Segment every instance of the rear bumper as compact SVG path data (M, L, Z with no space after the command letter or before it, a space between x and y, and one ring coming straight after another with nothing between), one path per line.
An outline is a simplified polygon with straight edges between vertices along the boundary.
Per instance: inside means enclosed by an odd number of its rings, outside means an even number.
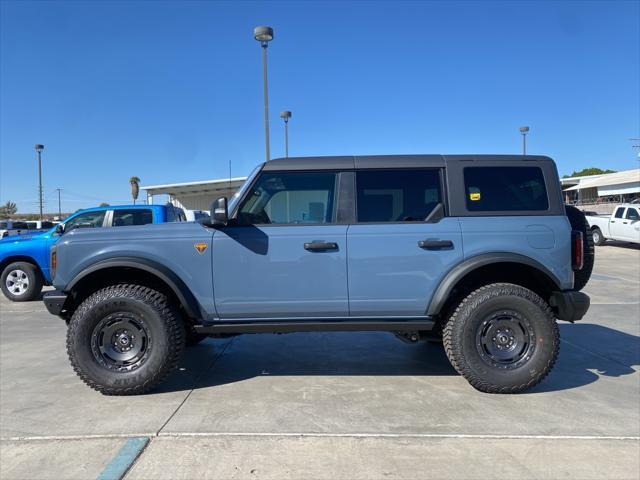
M66 293L56 290L48 292L43 295L43 301L47 309L51 314L60 316L68 296Z
M590 305L590 299L588 295L578 291L559 291L551 293L550 304L557 312L556 316L558 319L573 322L582 319Z

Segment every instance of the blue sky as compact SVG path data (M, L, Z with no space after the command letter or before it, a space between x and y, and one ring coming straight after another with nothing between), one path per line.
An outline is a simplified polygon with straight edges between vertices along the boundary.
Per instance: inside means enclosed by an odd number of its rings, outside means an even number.
M15 201L21 212L37 212L37 164L32 144L45 143L43 174L46 210L57 210L56 188L62 188L63 210L69 211L102 203L128 202L130 175L140 176L144 185L226 177L231 159L233 176L245 175L264 158L261 51L251 32L255 25L272 25L276 36L269 48L269 74L272 157L284 155L283 128L277 113L284 109L294 111L290 124L290 155L423 153L519 153L522 145L518 127L529 124L528 151L555 157L562 175L589 165L620 170L639 166L628 137L640 137L640 1L363 2L54 1L0 1L0 202Z

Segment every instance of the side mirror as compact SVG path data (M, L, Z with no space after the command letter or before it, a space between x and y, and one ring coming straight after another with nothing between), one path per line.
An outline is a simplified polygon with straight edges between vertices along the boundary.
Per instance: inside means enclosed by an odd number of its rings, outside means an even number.
M57 225L55 229L55 235L62 235L64 232L64 224L61 223Z
M227 224L228 220L228 216L227 197L221 197L214 201L211 207L211 221L212 225L217 226L222 226Z

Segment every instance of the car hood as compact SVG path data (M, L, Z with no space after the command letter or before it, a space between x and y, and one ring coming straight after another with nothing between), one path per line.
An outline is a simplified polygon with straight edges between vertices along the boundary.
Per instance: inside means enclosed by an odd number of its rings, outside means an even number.
M12 244L28 242L35 240L39 240L40 239L47 236L48 231L43 232L31 233L26 234L14 235L6 237L0 240L0 245L7 244Z

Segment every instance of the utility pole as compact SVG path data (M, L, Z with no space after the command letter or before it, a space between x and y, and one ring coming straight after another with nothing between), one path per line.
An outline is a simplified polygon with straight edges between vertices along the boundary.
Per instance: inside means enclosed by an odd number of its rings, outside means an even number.
M39 180L39 188L38 192L39 200L39 216L41 222L43 219L43 198L42 177L41 158L41 154L45 146L41 144L36 144L34 147L37 153L38 162Z
M58 196L58 214L59 212L58 219L61 220L62 220L61 211L61 190L63 189L57 188Z

